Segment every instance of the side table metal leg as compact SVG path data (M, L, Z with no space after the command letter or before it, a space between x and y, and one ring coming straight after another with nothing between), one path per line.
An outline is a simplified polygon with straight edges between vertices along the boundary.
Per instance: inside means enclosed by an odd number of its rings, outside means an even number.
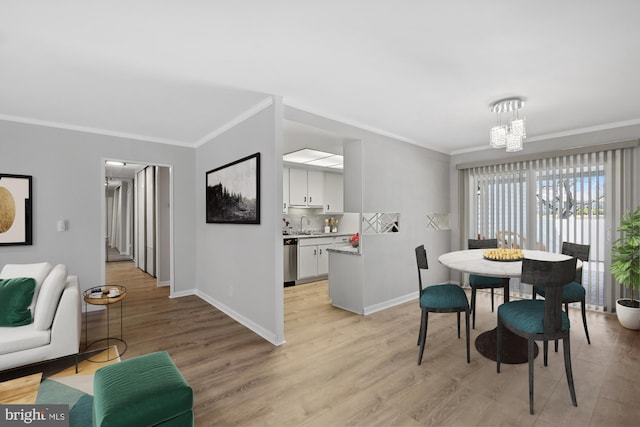
M122 299L120 302L120 339L123 341L123 301Z
M106 308L107 310L107 336L106 334L107 340L106 338L107 344L107 352L108 356L107 356L109 359L110 343L110 304L107 304Z
M87 316L88 306L86 300L84 304L85 305L84 322L85 342L84 349L87 350L88 344L87 325Z

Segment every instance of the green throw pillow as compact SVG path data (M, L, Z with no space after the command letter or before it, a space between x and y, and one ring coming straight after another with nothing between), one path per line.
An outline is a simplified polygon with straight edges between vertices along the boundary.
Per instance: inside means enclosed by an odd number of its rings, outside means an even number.
M32 314L30 308L34 293L36 283L33 278L12 278L10 279L0 279L0 327L12 327L26 325L32 323Z

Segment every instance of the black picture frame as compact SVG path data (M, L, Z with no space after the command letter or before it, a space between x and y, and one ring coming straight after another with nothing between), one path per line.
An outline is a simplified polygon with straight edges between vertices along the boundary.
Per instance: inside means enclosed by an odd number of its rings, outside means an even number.
M206 192L206 223L245 224L260 224L260 152L251 155L211 170L207 171L205 184Z
M28 245L32 245L32 176L26 175L0 174L0 246Z

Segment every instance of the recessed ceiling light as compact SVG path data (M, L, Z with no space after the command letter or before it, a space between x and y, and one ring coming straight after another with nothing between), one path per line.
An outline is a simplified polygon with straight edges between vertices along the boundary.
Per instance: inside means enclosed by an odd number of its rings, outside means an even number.
M111 161L109 160L104 163L111 166L125 166L126 164L126 163L119 161Z
M306 164L317 166L326 167L333 167L337 165L343 165L343 157L339 155L332 155L330 156L321 158L307 162Z
M283 161L287 162L304 164L316 166L334 168L339 169L343 169L343 156L318 150L306 149L296 151L283 155Z

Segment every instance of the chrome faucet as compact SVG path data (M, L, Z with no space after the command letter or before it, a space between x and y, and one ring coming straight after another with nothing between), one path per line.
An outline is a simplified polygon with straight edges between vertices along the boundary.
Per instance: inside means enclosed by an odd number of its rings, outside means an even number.
M302 234L303 230L302 229L302 222L305 217L307 220L307 225L310 225L311 223L310 219L305 215L303 215L300 219L299 234Z

